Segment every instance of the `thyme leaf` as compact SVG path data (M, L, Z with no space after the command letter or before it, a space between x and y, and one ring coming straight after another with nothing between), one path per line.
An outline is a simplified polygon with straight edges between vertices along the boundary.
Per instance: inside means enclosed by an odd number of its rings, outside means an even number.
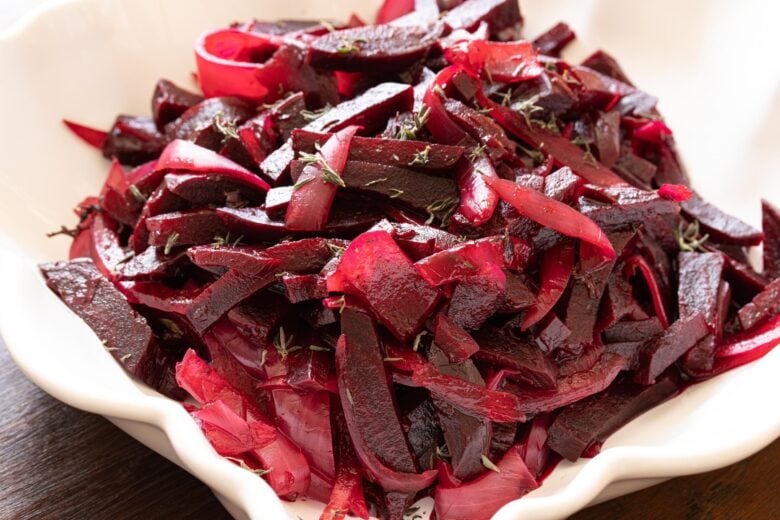
M486 456L485 455L481 455L481 459L482 465L486 467L488 469L495 472L500 473L501 470Z
M128 189L131 194L137 201L141 203L145 203L147 201L147 197L143 194L135 184L131 184Z
M179 232L172 232L169 236L164 247L164 255L169 255L172 249L177 242L180 236Z
M431 146L427 144L424 150L415 153L412 160L407 164L410 166L414 166L418 165L423 166L427 164L430 161L429 154L431 150Z

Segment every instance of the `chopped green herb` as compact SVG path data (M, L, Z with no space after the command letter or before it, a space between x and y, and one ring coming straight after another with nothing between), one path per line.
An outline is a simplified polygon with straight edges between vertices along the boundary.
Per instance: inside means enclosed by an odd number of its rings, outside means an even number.
M341 40L339 47L337 49L338 53L346 54L356 52L360 52L361 48L359 44L363 44L367 43L367 40L360 38L352 40Z
M332 23L328 21L324 20L323 20L319 23L329 32L335 32L336 30Z
M481 461L482 463L487 469L500 473L500 468L497 467L487 456L483 455L481 455Z
M236 247L239 245L244 236L245 235L241 235L234 240L231 241L230 233L228 231L224 237L216 236L214 237L214 241L211 245L215 248L218 249L225 246Z
M305 152L300 152L300 160L306 164L315 164L320 167L322 178L322 180L340 187L347 187L343 180L335 170L331 167L320 153L312 154Z
M218 112L213 119L213 128L222 135L222 139L223 145L229 138L239 139L239 136L237 132L235 121L226 121L222 112Z
M345 296L342 295L341 297L333 301L334 304L339 305L339 314L343 313L344 307L345 309L346 303Z
M388 191L391 193L389 197L392 199L398 198L404 194L404 191L399 189L394 188L390 188Z
M440 447L438 445L436 448L436 456L442 459L450 458L451 456L449 452L448 448L446 444Z
M293 184L293 191L295 191L299 189L315 179L315 177L307 177L307 178L299 180L294 186Z
M267 358L267 350L263 349L260 356L259 366L261 367L265 365Z
M135 253L134 251L130 251L123 257L119 260L117 261L116 265L120 265L125 263L131 260L135 257Z
M163 326L171 332L174 336L181 337L183 334L181 330L176 323L169 319L165 318L161 318L159 321Z
M291 346L294 338L295 337L291 336L287 339L283 327L280 327L278 332L273 341L274 346L282 359L285 359L289 354L302 348L299 346Z
M428 332L427 331L423 331L418 334L415 337L413 341L413 351L417 351L419 348L422 337L428 334Z
M354 400L352 396L352 394L349 388L347 388L346 391L346 395L348 400L350 404L354 404Z
M131 194L137 201L141 203L145 203L147 201L147 197L143 194L135 184L131 184L128 189Z
M448 99L448 97L442 86L438 85L433 86L433 90L438 96L444 100Z
M119 358L121 362L125 362L132 357L132 353L129 353L124 355Z
M245 461L242 459L237 458L228 456L224 456L224 458L239 465L241 468L254 473L259 476L262 476L271 472L272 468L265 469L261 468L259 469L255 469L247 465Z
M177 232L173 232L168 238L165 245L164 250L164 255L168 256L173 248L181 235Z
M411 121L406 121L401 124L395 136L396 139L407 140L411 140L416 139L418 134L425 127L430 115L430 107L424 104L422 104L419 110L414 115ZM393 156L398 160L396 155Z
M313 345L309 345L309 350L313 351L326 352L330 351L330 348L312 344Z
M421 151L414 154L413 159L407 164L410 166L414 166L418 165L422 166L427 164L430 160L429 155L431 149L431 145L427 145L424 150Z
M703 246L704 242L709 239L709 234L700 235L700 225L698 220L694 220L685 227L681 221L673 232L675 240L680 250L684 252L704 251Z
M319 109L315 110L302 110L300 113L304 120L311 122L319 118L332 108L330 104L326 104L325 106Z
M389 179L387 178L378 178L380 179L375 179L368 182L364 184L365 187L369 187L382 182L385 182Z
M537 163L543 163L545 159L545 155L539 150L536 150L524 147L523 145L518 144L517 146L527 155L533 160Z
M430 226L437 218L440 222L442 227L448 226L450 218L455 211L459 203L459 199L450 196L449 198L441 199L435 201L426 207L426 211L429 216L425 223Z
M385 362L394 362L403 361L403 358L397 357L387 357L383 358L384 363Z
M50 238L59 235L65 235L74 238L77 236L82 229L79 225L74 228L68 228L62 224L58 231L46 233L46 237Z
M475 146L468 151L467 156L470 161L474 162L486 152L487 144L481 143Z
M542 111L544 109L536 104L540 97L536 95L512 105L512 108L521 113L526 123L529 127L532 126L531 116L536 112Z

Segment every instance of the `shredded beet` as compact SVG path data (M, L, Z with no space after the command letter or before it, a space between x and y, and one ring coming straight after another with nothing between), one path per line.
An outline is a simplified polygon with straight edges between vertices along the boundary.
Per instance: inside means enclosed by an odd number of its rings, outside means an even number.
M175 400L190 395L199 405L184 404L218 454L261 476L285 501L304 497L327 504L320 520L373 516L401 520L418 497L432 496L439 520L487 520L505 504L536 488L559 460L596 456L607 437L638 415L677 394L688 382L705 380L766 355L780 340L780 212L766 200L762 205L762 232L726 213L694 192L654 98L629 81L615 58L599 50L578 65L559 56L576 35L562 22L530 41L521 37L522 17L516 0L385 0L373 25L351 16L347 22L288 21L238 23L203 34L194 45L201 95L162 79L154 86L150 116L119 115L107 133L64 120L71 131L112 160L102 189L76 206L78 225L52 233L72 236L69 260L40 266L46 284L87 324L129 374ZM763 272L752 268L746 248L763 243Z

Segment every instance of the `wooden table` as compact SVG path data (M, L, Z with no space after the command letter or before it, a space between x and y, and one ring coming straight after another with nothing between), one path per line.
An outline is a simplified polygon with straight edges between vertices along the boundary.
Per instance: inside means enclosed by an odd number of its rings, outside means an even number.
M136 519L230 519L228 515L205 486L188 474L131 438L102 418L73 409L53 399L29 382L13 364L4 346L0 346L0 496L0 519L85 519L97 520ZM755 456L725 469L702 475L675 479L661 485L587 509L571 518L578 520L631 519L691 520L696 519L780 519L780 439Z

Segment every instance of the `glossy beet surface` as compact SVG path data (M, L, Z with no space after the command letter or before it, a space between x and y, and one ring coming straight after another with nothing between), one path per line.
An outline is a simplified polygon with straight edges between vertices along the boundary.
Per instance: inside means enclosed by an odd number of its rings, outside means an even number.
M595 455L610 434L683 388L759 358L780 342L780 212L764 200L761 231L718 209L691 189L670 129L656 107L656 99L631 82L613 57L599 50L579 64L560 59L575 32L561 22L530 41L521 34L523 20L516 0L385 0L373 25L352 16L346 21L252 21L210 31L199 38L194 50L201 95L161 78L153 88L150 115L119 115L107 132L65 120L67 128L111 160L102 189L76 206L77 225L55 232L73 237L68 261L40 265L46 283L92 330L129 374L184 404L216 452L263 478L283 500L306 498L326 504L321 520L416 517L410 508L419 497L432 497L439 520L486 520L505 504L538 487L557 461ZM752 268L746 248L763 244L763 271Z

